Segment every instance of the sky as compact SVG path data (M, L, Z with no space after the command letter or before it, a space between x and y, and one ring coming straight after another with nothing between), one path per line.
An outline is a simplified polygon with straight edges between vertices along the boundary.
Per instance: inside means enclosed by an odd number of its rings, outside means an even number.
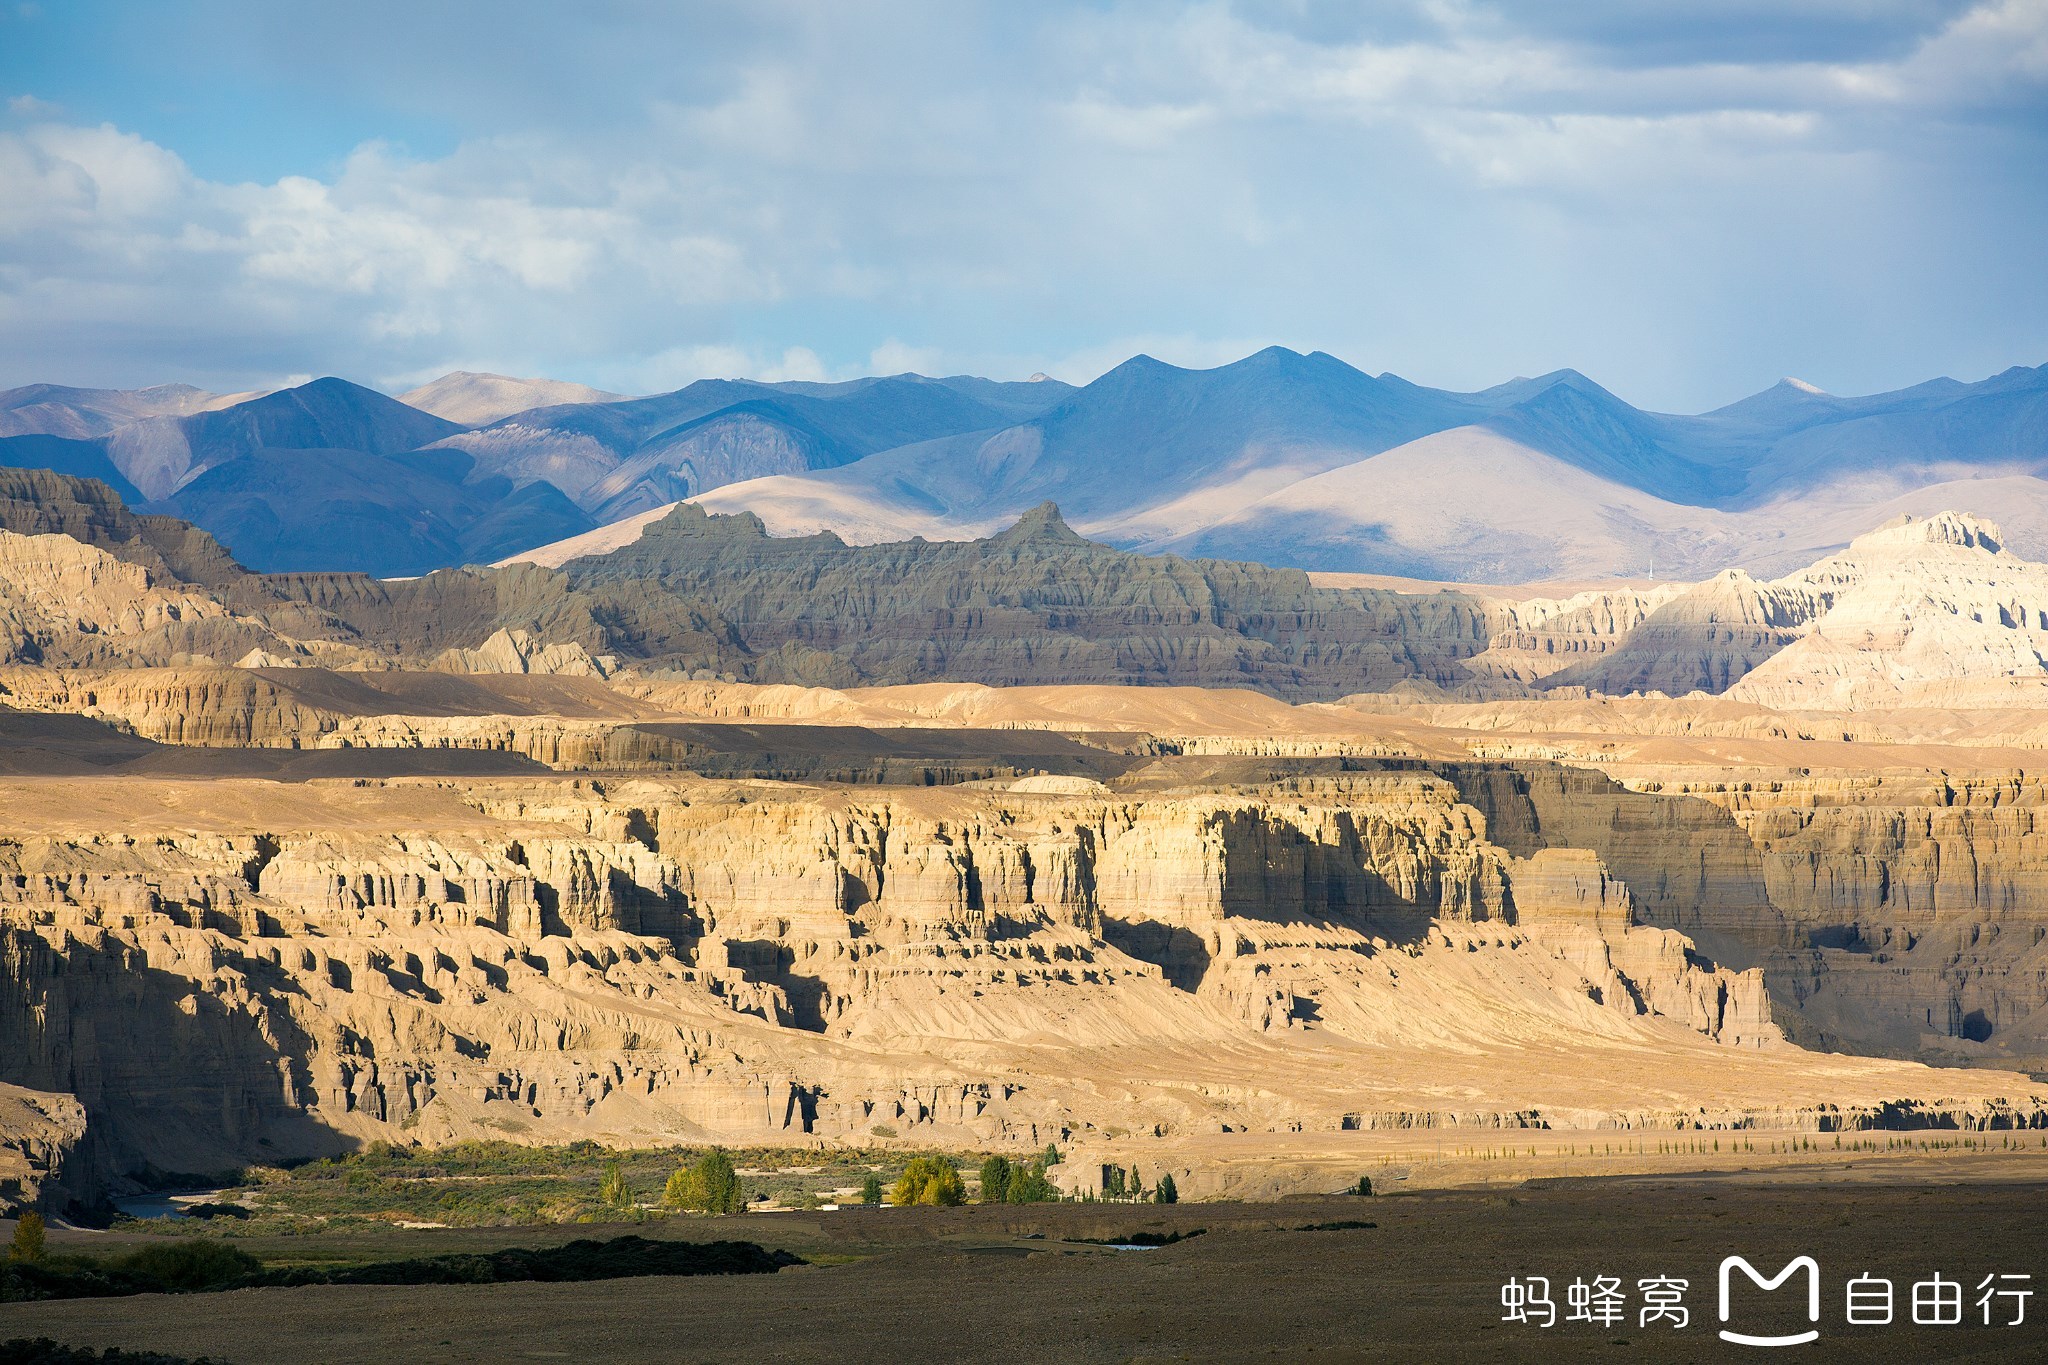
M1864 393L2048 362L2048 0L1512 0L932 3L442 3L420 0L278 5L266 0L0 0L0 388L35 381L126 387L178 381L227 392L333 373L394 392L454 368L557 377L640 394L710 377L833 379L905 371L1087 380L1135 353L1207 367L1275 343L1457 390L1572 366L1648 409L1704 411L1793 375L1836 393Z

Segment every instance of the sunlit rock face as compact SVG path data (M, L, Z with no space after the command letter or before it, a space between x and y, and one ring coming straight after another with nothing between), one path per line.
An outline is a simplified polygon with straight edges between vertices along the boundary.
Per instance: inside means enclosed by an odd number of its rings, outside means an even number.
M1773 1023L1761 973L1715 967L1674 930L1643 925L1635 896L1600 857L1582 848L1509 852L1447 780L1408 771L1194 793L837 790L708 781L312 783L260 826L236 814L239 783L138 787L124 829L89 833L47 813L0 830L0 992L8 1083L75 1098L91 1123L90 1161L105 1171L197 1169L325 1151L360 1140L873 1141L877 1128L918 1140L1021 1146L1119 1128L1169 1139L1226 1125L1277 1132L1393 1125L1852 1123L1890 1101L1929 1105L1964 1122L2031 1120L2031 1102L2000 1073L1950 1073L1800 1052Z

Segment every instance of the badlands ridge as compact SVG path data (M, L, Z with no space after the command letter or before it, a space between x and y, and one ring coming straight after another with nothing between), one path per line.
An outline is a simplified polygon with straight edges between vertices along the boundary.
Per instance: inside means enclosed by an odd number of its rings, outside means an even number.
M92 1201L138 1177L288 1160L378 1139L1064 1146L1172 1170L1190 1195L1338 1187L1387 1134L1536 1131L1630 1133L2048 1126L2048 897L2039 842L2048 568L2013 556L1989 524L1952 514L1887 526L1791 576L1565 591L1367 587L1255 566L1127 555L1085 542L1047 510L987 542L856 547L680 509L608 555L387 583L344 575L250 575L189 526L130 514L97 484L33 474L0 494L0 1201ZM1210 1157L1234 1140L1265 1155L1253 1166Z

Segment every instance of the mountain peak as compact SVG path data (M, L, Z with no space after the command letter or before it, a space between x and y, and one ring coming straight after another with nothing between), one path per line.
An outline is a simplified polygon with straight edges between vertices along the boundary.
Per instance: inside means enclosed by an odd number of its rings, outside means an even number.
M1789 376L1781 379L1776 387L1781 390L1790 390L1810 395L1823 396L1829 396L1825 390L1804 380Z
M1057 505L1051 501L1045 501L1024 513L1017 522L990 539L991 544L1008 546L1028 543L1086 545L1091 543L1072 530L1064 520Z
M618 402L621 395L572 382L540 378L522 378L493 373L457 370L398 395L398 401L444 419L467 425L483 425L525 411L548 406Z
M1302 354L1282 345L1274 344L1258 350L1237 363L1242 364L1283 364L1300 361L1309 358Z
M1924 545L1938 545L1978 549L1998 554L2003 548L2003 536L1998 527L1987 520L1956 511L1944 511L1927 517L1899 516L1851 542L1849 553Z

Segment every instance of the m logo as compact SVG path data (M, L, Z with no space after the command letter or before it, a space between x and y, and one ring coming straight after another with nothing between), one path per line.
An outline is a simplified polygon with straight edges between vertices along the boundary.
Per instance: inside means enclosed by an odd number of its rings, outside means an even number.
M1820 1286L1818 1265L1811 1256L1800 1256L1789 1263L1774 1277L1766 1279L1741 1256L1729 1256L1721 1263L1719 1273L1719 1320L1725 1324L1731 1316L1731 1270L1739 1268L1755 1286L1766 1292L1774 1291L1802 1269L1807 1275L1808 1320L1816 1324L1820 1319ZM1721 1339L1731 1343L1764 1347L1790 1346L1814 1342L1820 1336L1817 1328L1794 1334L1777 1336L1755 1336L1731 1331L1724 1328L1718 1333Z

